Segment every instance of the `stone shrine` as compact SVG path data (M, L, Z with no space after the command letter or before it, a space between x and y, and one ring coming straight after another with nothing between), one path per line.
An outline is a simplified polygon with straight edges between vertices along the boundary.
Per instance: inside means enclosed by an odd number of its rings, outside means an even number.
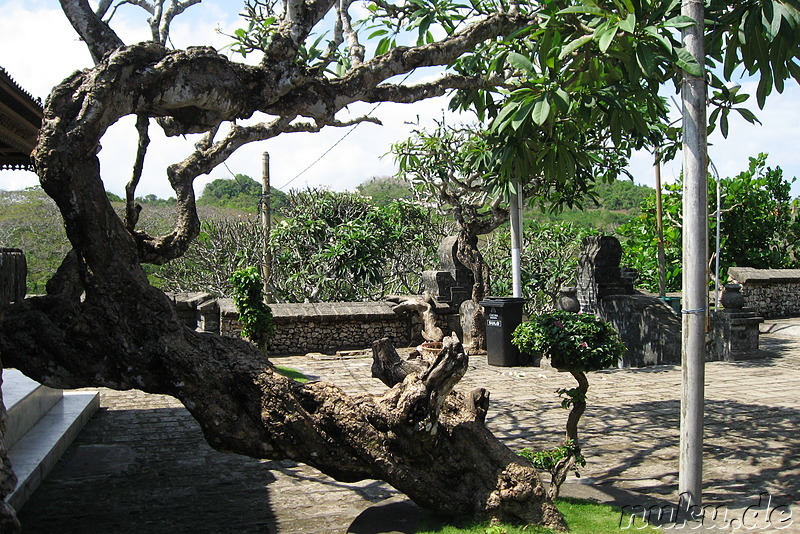
M625 277L620 267L620 263L622 255L622 248L618 239L612 236L588 236L583 238L577 273L577 297L583 313L594 313L598 301L609 295L630 295L634 293L633 286L633 277L629 269L625 270Z
M431 270L422 272L424 291L428 293L441 303L447 303L457 311L461 304L471 298L471 293L474 282L474 277L471 271L457 259L458 236L449 236L444 239L439 247L438 252L441 269L436 271Z

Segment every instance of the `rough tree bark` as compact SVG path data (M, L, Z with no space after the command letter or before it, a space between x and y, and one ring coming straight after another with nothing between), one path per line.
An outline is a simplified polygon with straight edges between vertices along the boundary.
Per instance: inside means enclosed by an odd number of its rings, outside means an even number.
M447 63L488 37L510 31L530 21L499 12L434 45L398 49L358 65L342 78L310 77L295 66L293 53L335 1L290 2L286 21L301 20L304 24L280 26L260 67L235 64L206 47L173 52L154 42L118 48L108 33L92 52L103 59L92 69L73 74L50 94L38 146L33 155L43 188L58 204L73 248L43 295L9 305L0 323L0 350L6 363L46 385L61 388L101 386L170 395L179 399L198 421L208 442L215 448L259 458L290 459L308 464L341 481L383 479L423 506L448 515L512 519L564 528L563 519L547 496L535 471L496 439L482 424L483 416L473 407L485 405L486 395L466 398L450 392L467 368L467 356L454 339L426 371L409 375L381 396L348 396L334 385L320 382L301 385L276 373L264 355L245 341L196 332L183 326L166 295L148 284L141 262L162 263L181 255L199 230L192 185L194 178L214 168L244 143L294 131L316 131L327 125L342 125L333 115L354 101L415 101L473 81L455 76L441 82L401 88L380 82L415 67ZM167 168L167 176L178 198L174 232L159 237L128 229L107 200L97 159L100 137L125 114L153 118L169 134L211 132L188 158ZM253 126L240 126L232 122L260 111L278 118ZM224 120L233 123L224 138L214 142L213 135ZM86 6L85 0L61 0L64 6ZM102 23L84 26L105 32Z

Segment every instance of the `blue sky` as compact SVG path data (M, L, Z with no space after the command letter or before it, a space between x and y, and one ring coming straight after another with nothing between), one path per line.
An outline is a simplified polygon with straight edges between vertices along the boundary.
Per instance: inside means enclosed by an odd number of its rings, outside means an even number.
M362 124L341 140L350 129L328 128L317 134L292 134L244 147L229 159L227 168L221 167L196 181L196 191L200 192L204 184L213 179L230 177L230 171L260 178L262 153L270 152L272 185L286 189L310 186L325 186L336 190L353 189L369 177L393 174L395 167L391 157L386 155L392 142L405 139L412 130L441 118L448 101L445 97L410 105L382 104L373 112L385 125ZM52 87L73 71L92 66L88 53L53 0L0 0L0 63L14 79L35 96L44 99ZM729 139L722 139L717 132L710 139L709 154L721 176L732 176L747 168L748 158L760 152L769 152L768 166L781 166L786 177L800 176L800 87L788 81L785 93L771 95L764 110L753 108L764 126L752 125L733 117ZM230 33L242 24L237 16L242 0L204 0L174 20L171 36L174 44L178 48L198 44L209 44L221 50L230 40L215 29ZM102 142L101 163L107 190L121 194L129 177L136 142L132 120L123 120L109 130ZM188 154L195 139L166 139L153 127L151 152L138 193L167 197L173 195L163 170L179 154L181 158ZM127 43L149 38L145 14L140 8L126 6L115 15L114 26ZM637 182L653 186L652 156L644 153L635 155L629 167ZM3 172L0 176L0 189L10 190L36 184L38 179L31 172ZM661 176L666 183L680 175L681 157L664 165ZM366 114L374 105L360 105L349 110L354 116ZM336 147L304 173L305 168L338 142ZM742 90L754 94L753 83L744 81ZM793 186L792 196L800 196L799 180Z

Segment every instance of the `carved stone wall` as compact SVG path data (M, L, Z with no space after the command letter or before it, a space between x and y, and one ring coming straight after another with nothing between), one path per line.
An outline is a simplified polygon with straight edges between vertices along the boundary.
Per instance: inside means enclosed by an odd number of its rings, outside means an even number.
M456 310L465 301L470 299L474 278L472 272L457 259L457 236L448 236L442 242L438 250L440 265L440 271L423 271L422 276L425 291L441 302L448 304Z
M633 294L633 284L630 276L623 277L623 271L620 267L622 248L618 239L612 236L589 236L583 238L577 273L577 297L583 313L595 313L598 300L610 295L626 295Z

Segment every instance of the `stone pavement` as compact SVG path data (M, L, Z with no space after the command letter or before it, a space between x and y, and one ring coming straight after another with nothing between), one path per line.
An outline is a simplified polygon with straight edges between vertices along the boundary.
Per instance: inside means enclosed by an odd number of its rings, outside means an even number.
M203 440L198 425L175 399L133 391L101 390L102 407L19 514L27 533L294 533L343 533L362 510L399 494L383 482L339 483L306 466L284 461L261 461L213 451ZM786 505L794 516L792 526L779 532L800 532L800 322L797 318L771 320L762 325L761 347L769 353L765 359L734 363L715 362L706 364L706 428L704 470L704 500L740 513L757 502L762 491L772 495L772 506ZM660 499L676 503L679 439L680 367L659 366L646 368L604 371L590 374L589 406L580 423L582 443L587 462L580 479L569 478L562 494L594 496L620 504L641 505ZM484 357L474 357L459 388L485 387L492 393L487 425L511 447L551 448L561 441L566 414L555 391L575 384L570 374L530 367L504 368L487 366ZM332 381L354 393L383 391L383 385L370 377L371 357L322 358L274 357L275 364L293 367L314 378Z

